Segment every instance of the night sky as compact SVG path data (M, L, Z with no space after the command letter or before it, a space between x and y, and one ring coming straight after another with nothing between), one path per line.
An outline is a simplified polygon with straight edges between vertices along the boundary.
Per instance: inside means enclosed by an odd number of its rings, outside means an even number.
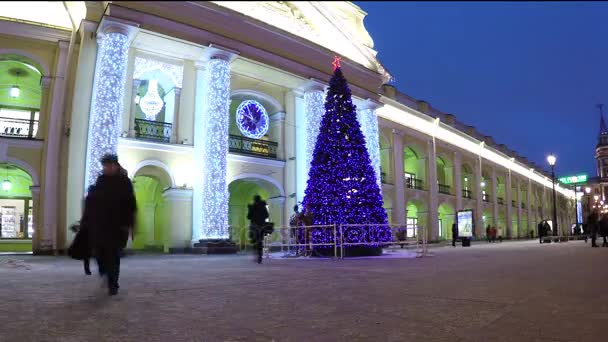
M599 126L599 114L596 103L605 103L605 118L608 111L608 2L598 2L359 2L354 2L368 13L364 24L374 40L379 59L394 77L399 90L418 99L425 100L441 111L453 114L461 121L494 138L497 143L503 143L535 163L548 167L545 156L552 151L557 155L556 173L560 176L583 173L595 176L594 152Z

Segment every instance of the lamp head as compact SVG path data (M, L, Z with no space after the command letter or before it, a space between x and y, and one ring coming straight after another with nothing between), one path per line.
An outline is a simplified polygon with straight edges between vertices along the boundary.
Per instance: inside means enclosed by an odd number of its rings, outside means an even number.
M556 162L556 156L552 154L551 153L548 157L547 155L547 160L550 166L554 166Z
M591 190L591 188L590 187L586 187L585 189L585 193L590 194Z

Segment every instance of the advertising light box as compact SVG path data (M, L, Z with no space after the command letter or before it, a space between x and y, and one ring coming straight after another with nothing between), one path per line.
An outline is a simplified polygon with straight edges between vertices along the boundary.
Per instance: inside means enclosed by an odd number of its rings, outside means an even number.
M459 237L473 237L473 210L463 210L457 212L457 225Z

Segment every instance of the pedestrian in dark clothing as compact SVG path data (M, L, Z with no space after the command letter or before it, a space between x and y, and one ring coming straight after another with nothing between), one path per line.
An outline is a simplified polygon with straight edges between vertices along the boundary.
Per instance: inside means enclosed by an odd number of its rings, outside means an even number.
M135 221L136 203L132 184L128 177L119 164L117 156L113 155L107 155L102 158L103 174L98 177L95 187L94 213L96 222L92 225L93 229L91 233L92 242L100 268L101 274L107 276L107 282L110 296L117 294L119 286L118 282L120 270L120 255L127 242L129 235L133 236L132 231Z
M538 225L537 227L538 229L539 243L542 244L543 242L543 238L545 234L544 231L544 224L542 220Z
M599 225L598 220L598 216L596 212L592 212L588 217L588 222L589 230L591 237L592 247L599 247L596 243L597 233L599 228L598 225Z
M91 227L95 224L96 220L94 216L94 192L95 186L91 185L88 190L84 203L84 207L83 214L79 223L79 224L71 226L72 231L76 233L76 235L68 253L73 258L83 260L85 275L91 275L90 268L90 260L92 247L91 242L90 233L93 228ZM100 268L100 275L102 272Z
M489 225L487 225L486 230L486 237L489 243L490 241L491 243L491 226Z
M602 247L608 247L608 243L607 239L608 233L608 215L604 214L601 219L599 225L599 232L603 239L603 242Z
M269 216L266 202L262 200L259 195L254 195L254 202L248 206L248 210L247 219L251 220L250 229L250 237L255 248L257 253L257 262L261 264L262 263L263 245L264 231L264 227L266 224L266 220Z
M458 238L458 231L456 223L453 223L452 226L452 246L455 247L456 247L456 242Z

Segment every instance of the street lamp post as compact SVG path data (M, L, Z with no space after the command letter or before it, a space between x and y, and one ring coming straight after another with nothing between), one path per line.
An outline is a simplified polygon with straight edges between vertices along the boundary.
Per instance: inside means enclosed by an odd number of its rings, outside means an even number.
M557 229L558 223L557 225L556 208L556 201L555 180L555 174L554 170L556 161L556 156L552 154L550 154L547 158L547 160L551 167L552 177L553 199L553 218L554 236L557 236Z

